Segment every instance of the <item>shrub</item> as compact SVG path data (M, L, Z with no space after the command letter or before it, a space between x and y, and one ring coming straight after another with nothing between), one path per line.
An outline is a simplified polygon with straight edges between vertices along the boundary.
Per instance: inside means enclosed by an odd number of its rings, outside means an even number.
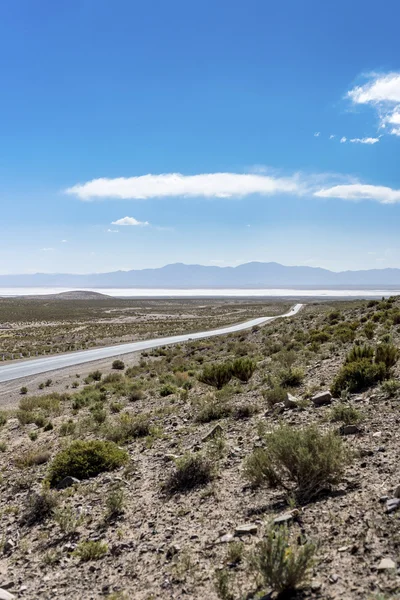
M161 387L160 392L161 397L167 397L167 396L175 394L177 390L176 387L170 384L165 384L165 385Z
M302 429L295 429L289 426L282 425L265 438L265 447L256 449L246 462L244 473L246 478L254 485L260 485L266 483L272 487L281 487L289 493L293 492L299 502L305 503L313 499L326 489L339 481L347 461L347 456L341 438L333 432L321 433L313 425Z
M105 376L102 382L104 384L111 384L116 383L122 381L122 375L119 373L109 373L109 374Z
M75 432L76 426L76 424L70 419L67 421L62 423L60 426L59 432L60 436L64 436L71 435Z
M100 473L117 469L127 461L128 457L127 453L121 449L114 443L109 441L93 440L86 441L76 440L56 455L49 469L49 482L54 486L66 476L71 476L80 479L85 479L97 476Z
M28 468L32 466L36 466L47 463L50 458L50 452L46 451L31 451L33 450L22 453L14 459L15 465L19 468Z
M282 371L279 376L280 384L283 387L295 387L300 386L304 379L304 373L302 369L294 367L289 368Z
M28 391L28 388L26 386L22 386L24 387L21 387L20 392L21 395L26 395Z
M7 413L3 411L0 411L0 426L2 426L6 424L7 420Z
M89 374L85 380L85 382L89 383L93 381L95 381L97 382L101 380L102 376L102 372L100 370L96 370L94 371L89 373ZM79 384L77 381L76 383L79 385Z
M112 364L112 368L115 370L124 370L125 368L125 364L122 360L118 359L115 359Z
M286 526L277 528L270 526L264 539L256 545L255 550L251 553L250 563L254 570L260 575L266 585L272 587L274 591L280 594L285 594L292 593L307 582L310 570L313 565L313 558L316 550L315 545L308 542L295 546L290 544L288 528Z
M200 453L196 453L192 454L188 453L176 461L175 469L164 484L163 488L167 492L172 494L174 493L188 491L196 487L207 484L213 479L214 473L213 465L212 461Z
M85 562L93 560L98 560L102 558L106 555L108 551L108 547L106 543L99 541L83 541L78 544L76 549L73 554L78 557L81 561Z
M347 391L351 393L362 391L385 379L387 375L386 367L383 363L376 364L365 358L355 362L345 363L338 372L331 387L331 391L334 397L339 397L343 391Z
M143 414L143 415L134 416L128 413L123 413L118 415L118 416L112 424L106 426L105 437L110 440L117 443L125 443L135 438L144 437L150 434L150 422L148 416Z
M373 339L375 331L375 327L373 323L370 321L369 321L365 324L364 329L364 333L368 340L369 340Z
M196 416L196 421L200 423L205 423L224 418L229 417L232 411L232 408L229 403L223 400L218 399L213 397L207 397L200 403L200 407Z
M143 391L139 388L139 387L136 386L132 387L128 395L128 400L132 402L135 402L143 399L145 395Z
M232 364L232 375L241 381L245 383L249 381L253 374L256 369L257 364L255 360L247 357L242 357L234 360Z
M367 345L363 346L359 346L355 345L348 353L345 359L345 364L356 362L365 359L372 360L374 355L374 351L372 347Z
M376 347L375 356L375 364L383 363L386 367L388 374L398 361L399 355L399 351L397 347L390 343L382 343Z
M21 524L31 526L37 523L41 523L53 514L59 502L58 497L56 493L45 488L42 493L30 495L28 500L28 504L21 518Z
M264 397L271 408L276 404L280 403L285 401L287 397L287 391L283 387L279 386L275 386L270 389L263 392Z
M119 516L124 513L124 505L125 501L124 492L122 489L118 488L118 489L111 490L106 500L106 519L111 520L115 519Z
M361 415L359 411L355 408L351 406L344 403L338 403L331 409L331 413L330 418L332 422L336 422L340 421L348 425L350 424L354 424L360 421Z
M46 416L54 415L56 416L60 414L61 410L61 402L66 400L70 397L66 394L51 393L41 396L31 396L21 399L19 403L19 410L21 411L32 412L39 411Z
M257 406L256 406L252 404L244 404L244 403L235 407L233 411L233 417L237 420L247 419L252 417L257 411Z
M202 372L199 376L199 381L208 385L215 387L220 390L225 385L230 381L233 375L231 363L217 363L215 364L209 364L204 367Z
M400 382L394 379L390 379L388 380L383 382L381 388L382 386L382 391L389 397L394 397L400 388Z

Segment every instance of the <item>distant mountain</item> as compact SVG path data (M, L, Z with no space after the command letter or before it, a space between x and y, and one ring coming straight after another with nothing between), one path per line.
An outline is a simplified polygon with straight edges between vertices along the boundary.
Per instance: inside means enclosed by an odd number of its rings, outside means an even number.
M361 287L400 286L400 269L393 268L356 271L333 272L326 269L304 266L286 266L276 263L251 262L235 267L227 267L192 265L178 263L165 266L161 268L89 274L42 274L0 275L0 287L40 287L93 288L179 288L183 289L198 288L245 288L336 287L356 288Z

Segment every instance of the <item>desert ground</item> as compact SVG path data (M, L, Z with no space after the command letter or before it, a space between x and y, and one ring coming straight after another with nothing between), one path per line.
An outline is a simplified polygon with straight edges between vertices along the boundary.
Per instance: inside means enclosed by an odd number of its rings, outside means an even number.
M1 525L0 598L53 599L191 599L230 600L287 598L383 600L400 597L400 437L400 360L400 298L379 301L309 302L297 316L231 335L182 344L83 366L0 385ZM210 328L254 317L285 313L289 302L208 300L160 301L49 299L48 305L27 299L0 301L1 343L4 352L34 352L45 343L48 352L65 351L82 343L93 346Z

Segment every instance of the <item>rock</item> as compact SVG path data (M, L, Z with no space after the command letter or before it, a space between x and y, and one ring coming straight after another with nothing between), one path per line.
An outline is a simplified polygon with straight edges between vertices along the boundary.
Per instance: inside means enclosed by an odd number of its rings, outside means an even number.
M391 513L399 509L400 507L400 498L391 498L386 501L386 513Z
M311 400L316 407L319 406L331 404L332 400L332 395L329 391L325 391L317 394L313 396Z
M298 402L297 398L292 395L289 393L288 392L287 397L284 401L284 404L285 408L292 409L294 409L298 407Z
M217 424L202 438L202 442L208 441L209 440L217 436L218 436L222 435L223 431L222 425L218 424Z
M253 524L244 524L236 527L235 531L235 535L237 536L246 535L252 535L257 534L258 529L257 525Z
M74 477L70 476L67 476L59 482L55 488L59 490L64 489L70 487L73 485L81 483L80 482L80 480Z
M322 586L322 582L316 579L311 581L311 589L313 592L317 592L321 590Z
M11 551L15 548L15 544L13 540L11 539L7 539L4 544L3 547L3 552L6 553L13 552Z
M298 517L299 512L296 508L295 510L280 515L274 519L273 523L276 525L288 524L289 523Z
M360 432L360 428L355 425L344 425L339 428L339 434L342 435L350 435L355 434Z
M396 567L396 563L390 558L383 558L380 562L376 568L379 570L395 569Z
M394 497L396 498L400 498L400 485L398 485L395 490L394 493Z
M272 409L274 414L279 414L283 413L285 409L285 405L284 402L279 402L274 404L273 409Z
M0 588L0 600L12 600L16 597L14 595L7 591L2 588Z
M169 560L180 552L181 549L179 545L173 544L167 549L166 556L167 560Z
M330 575L329 580L330 583L336 583L338 581L339 577L335 572L334 574Z
M234 535L232 534L226 534L218 538L217 542L220 543L229 543L234 540Z

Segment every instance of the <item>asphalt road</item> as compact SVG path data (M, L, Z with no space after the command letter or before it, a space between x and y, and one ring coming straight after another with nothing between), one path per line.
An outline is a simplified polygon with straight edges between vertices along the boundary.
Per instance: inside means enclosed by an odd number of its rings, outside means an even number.
M173 336L129 343L68 353L64 354L15 362L0 367L0 382L5 382L29 376L45 373L56 370L102 359L121 356L121 355L177 343L228 334L251 328L256 325L260 325L278 318L295 316L303 305L297 303L290 311L282 315L271 317L262 317L250 320L243 323L208 331Z

